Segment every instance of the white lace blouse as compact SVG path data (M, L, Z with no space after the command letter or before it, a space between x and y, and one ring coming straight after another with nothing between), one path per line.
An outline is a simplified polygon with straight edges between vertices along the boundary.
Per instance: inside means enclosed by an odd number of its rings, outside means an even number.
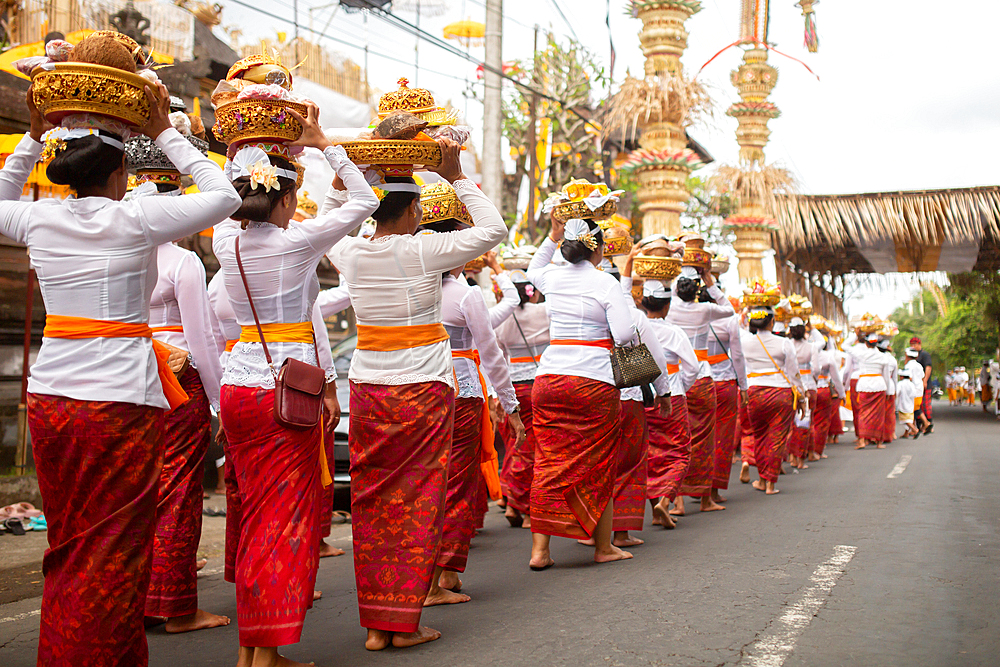
M507 229L498 210L470 179L453 183L457 196L467 208L474 222L474 227L452 232L420 235L395 235L372 238L346 237L333 247L328 256L341 275L341 283L347 286L359 325L392 327L435 324L442 323L442 274L475 258L494 247L506 237ZM451 349L448 341L395 351L355 350L348 378L353 382L386 385L396 385L435 381L454 386Z
M215 227L213 249L220 262L230 303L241 326L254 326L254 319L235 258L235 241L239 237L241 254L252 296L261 324L313 322L316 329L314 302L319 292L319 283L316 272L320 260L327 250L365 220L378 206L378 199L357 167L349 161L342 147L327 147L323 154L348 188L352 198L340 208L314 219L292 222L284 229L267 222L252 222L242 231L238 222L229 219ZM258 342L240 342L235 345L228 359L222 383L236 386L274 388L273 375L267 364L262 345ZM307 363L318 364L312 343L275 342L267 344L276 372L286 358L294 358ZM324 330L317 342L328 341ZM328 381L333 370L328 368Z
M550 319L550 336L552 340L566 339L591 341L611 339L615 345L635 344L637 340L636 331L629 308L618 281L612 276L599 270L589 261L559 266L550 263L558 244L547 237L532 259L527 272L529 280L545 295ZM553 374L583 377L614 385L609 350L599 347L576 345L550 345L543 353L537 375Z
M196 149L173 128L163 131L154 142L182 173L190 174L201 192L179 197L144 197L130 201L116 201L102 197L30 202L18 201L24 184L43 147L26 134L0 173L0 234L28 246L48 314L132 323L148 323L150 298L157 280L157 246L202 231L235 212L241 200L219 167ZM29 380L28 392L88 401L112 401L167 408L150 338L102 338L76 339L44 338Z
M697 301L687 302L675 296L671 301L670 309L666 318L669 322L680 328L688 337L696 353L701 352L707 354L709 338L712 334L709 328L709 322L733 316L735 312L732 305L717 286L714 285L708 289L708 295L715 299L715 303L702 303ZM699 378L712 377L710 364L704 360L700 365Z
M159 246L157 253L158 279L150 301L150 317L149 324L152 328L179 326L183 327L183 332L155 332L154 337L162 342L190 351L193 367L197 370L210 404L218 412L222 369L220 356L224 349L219 347L215 332L219 327L210 303L206 285L206 274L204 266L196 254L170 243Z
M546 304L526 302L522 308L515 308L513 315L496 328L496 337L509 363L512 382L526 382L534 380L539 361L515 362L511 360L540 357L549 346L549 320Z

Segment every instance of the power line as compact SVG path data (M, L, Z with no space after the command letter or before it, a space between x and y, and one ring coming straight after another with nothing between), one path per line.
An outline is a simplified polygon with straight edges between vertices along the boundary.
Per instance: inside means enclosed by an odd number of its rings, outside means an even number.
M551 2L563 20L566 24L572 34L574 39L578 42L580 41L572 25L566 15L563 11L560 4L558 0L551 0Z
M300 28L317 36L361 51L366 51L365 47L354 43L343 40L307 26L300 26ZM259 13L270 18L287 23L294 23L288 19L241 0L230 0L235 4ZM367 49L368 54L401 64L413 67L413 63L380 52ZM422 71L464 82L465 78L423 67L419 67Z

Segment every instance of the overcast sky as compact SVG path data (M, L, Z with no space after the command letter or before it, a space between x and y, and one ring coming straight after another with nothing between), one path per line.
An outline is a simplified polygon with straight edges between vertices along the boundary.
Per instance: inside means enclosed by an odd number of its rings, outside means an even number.
M799 63L772 53L769 62L779 69L779 83L770 98L783 112L770 126L773 132L766 150L768 160L794 171L805 194L831 194L1000 184L1000 78L994 44L1000 19L1000 3L976 0L947 3L913 0L905 3L867 0L826 0L816 5L820 52L810 55L803 46L803 19L793 0L773 0L769 40L781 51L802 60L819 76L819 81ZM326 41L327 45L362 64L367 41L370 84L387 91L404 75L433 90L440 104L448 100L467 113L470 123L481 128L482 105L463 99L467 79L475 82L475 66L424 41L419 48L420 72L413 69L415 37L379 20L339 9L326 33L353 46ZM561 37L574 33L607 64L609 50L605 0L504 0L504 60L531 58L533 25L537 24ZM713 61L698 78L709 86L718 109L715 119L690 131L719 162L734 162L739 151L734 136L736 122L722 113L738 97L729 80L729 72L739 65L742 52L734 47ZM682 62L691 76L720 49L738 39L739 0L704 0L702 11L688 21L689 45ZM617 53L615 80L620 82L628 69L640 75L644 66L637 35L642 23L627 16L622 0L611 0L611 34ZM439 36L445 24L468 17L484 21L484 0L422 0L421 28ZM223 12L223 24L239 24L245 39L272 36L277 29L290 30L230 2ZM312 6L312 26L322 30L336 5L317 0L299 1L300 24L308 25ZM256 0L256 5L291 19L291 0ZM396 1L397 15L414 23L416 0ZM864 303L888 313L900 298L899 293L892 299ZM470 55L483 58L483 48L471 46ZM567 14L569 26L556 11L557 3Z

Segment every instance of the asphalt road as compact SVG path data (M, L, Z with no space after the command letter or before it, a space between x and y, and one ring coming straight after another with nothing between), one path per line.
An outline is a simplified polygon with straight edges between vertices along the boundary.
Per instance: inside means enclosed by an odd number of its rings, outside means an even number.
M318 581L324 596L309 614L301 643L283 650L290 657L323 666L602 665L906 666L1000 665L1000 638L994 619L1000 587L997 573L1000 424L977 409L937 407L937 432L916 442L901 440L884 450L855 451L847 442L829 450L830 457L800 474L782 476L778 496L768 497L733 479L727 511L685 516L675 532L647 529L632 561L599 566L590 562L591 551L568 540L552 540L556 568L539 574L528 570L529 531L510 529L500 514L492 511L470 554L470 569L463 578L472 603L426 610L423 622L442 631L442 640L413 649L366 653L358 621L351 556L322 560ZM235 624L227 628L169 637L160 630L149 632L151 665L234 665L238 635ZM33 665L38 623L37 597L0 606L0 664L9 667ZM233 588L216 573L201 578L201 607L236 618ZM349 533L335 528L338 545L350 549Z

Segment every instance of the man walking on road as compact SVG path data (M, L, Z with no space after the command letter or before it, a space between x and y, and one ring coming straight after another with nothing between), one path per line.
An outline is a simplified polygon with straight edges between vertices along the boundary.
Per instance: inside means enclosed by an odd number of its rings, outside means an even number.
M932 360L931 355L927 352L922 350L922 343L920 337L912 337L910 340L910 346L918 352L916 359L923 367L925 372L923 379L924 388L923 395L923 400L921 403L921 410L928 423L923 432L925 436L933 432L932 389L930 382L932 374Z

